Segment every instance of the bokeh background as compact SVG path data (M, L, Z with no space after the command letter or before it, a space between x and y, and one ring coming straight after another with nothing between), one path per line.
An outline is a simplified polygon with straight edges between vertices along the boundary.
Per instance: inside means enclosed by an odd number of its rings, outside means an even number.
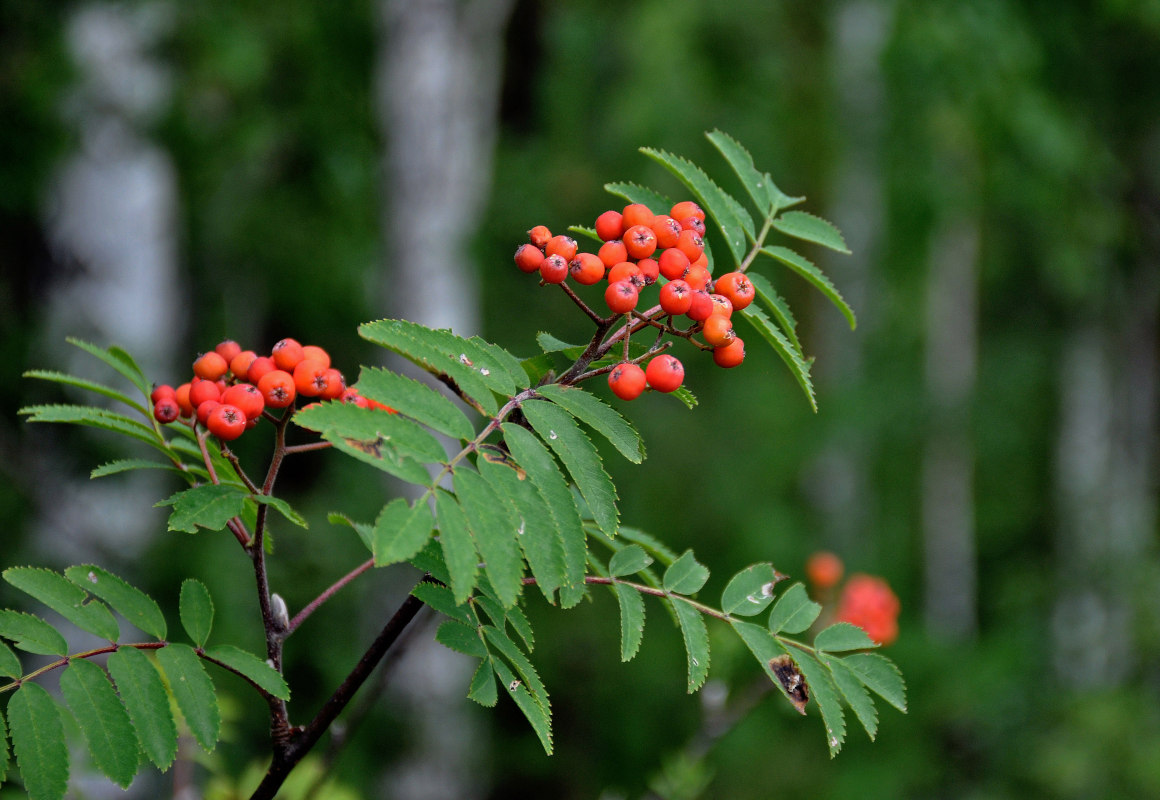
M716 630L710 688L688 698L679 638L655 605L639 658L619 664L616 606L608 595L567 614L531 603L540 636L534 657L553 695L557 754L547 759L511 704L484 711L463 698L471 667L431 643L432 623L419 626L308 770L327 768L330 784L305 779L293 796L390 798L766 798L771 797L1160 798L1160 562L1157 558L1158 320L1160 313L1160 5L1152 0L866 0L600 3L593 0L359 0L352 2L0 0L0 566L98 561L174 605L180 578L202 574L216 597L221 640L261 648L247 566L230 537L167 533L155 501L179 488L161 477L86 479L91 467L127 452L123 442L74 430L32 429L16 415L20 405L61 400L60 388L20 378L32 366L96 374L63 337L126 346L158 381L183 381L194 355L227 336L260 350L286 335L325 346L348 373L382 358L354 335L358 322L395 315L482 335L529 356L538 329L580 339L588 322L511 267L511 253L531 225L587 224L613 204L602 184L625 179L681 193L636 147L668 149L726 174L702 132L719 127L744 142L782 188L843 229L854 256L808 250L859 313L857 330L794 276L764 268L797 310L821 405L815 415L776 356L755 346L743 368L726 373L692 360L687 375L698 409L650 396L627 408L651 448L643 468L609 457L626 521L694 550L713 571L710 598L736 569L762 559L797 577L811 551L833 549L851 570L884 575L903 599L902 636L889 650L909 681L910 713L884 709L876 744L852 728L845 751L831 762L817 719L802 720L777 696L749 704L758 674L747 653ZM369 520L394 488L335 454L315 454L288 467L282 485L313 526L280 532L270 580L294 610L366 555L349 530L325 522L333 509ZM298 632L286 650L298 715L312 713L414 579L401 569L368 575ZM229 777L257 767L266 724L260 703L223 675L231 740L172 774L140 777L130 796L235 797ZM78 757L75 797L127 796L91 780ZM1 586L4 605L24 602Z

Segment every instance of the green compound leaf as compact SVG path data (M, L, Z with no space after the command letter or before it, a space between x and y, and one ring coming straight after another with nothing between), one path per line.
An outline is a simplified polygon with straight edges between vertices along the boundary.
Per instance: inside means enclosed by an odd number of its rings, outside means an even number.
M841 234L833 224L821 218L802 211L789 211L773 220L773 227L784 234L799 239L813 242L842 253L849 254L850 252Z
M498 409L492 390L480 371L486 368L465 355L469 342L454 336L463 346L450 352L446 348L448 339L425 327L405 321L384 319L359 326L359 334L365 339L388 349L408 359L430 373L449 380L490 415L494 415Z
M397 414L378 409L361 408L353 404L336 401L330 401L297 411L293 420L299 426L353 443L366 451L386 447L425 463L440 463L446 461L447 455L440 442L418 424Z
M487 643L504 657L515 669L524 683L538 703L550 715L550 703L547 691L534 667L528 658L510 638L500 629L490 626L484 626L482 630Z
M622 662L630 661L638 652L643 636L645 621L645 606L643 598L638 591L620 583L613 583L612 588L617 598L620 613L621 631L621 656Z
M6 644L0 641L0 676L4 676L16 678L20 678L23 674L21 665L19 659Z
M698 690L704 683L708 675L710 654L708 634L703 617L699 611L688 603L671 597L669 601L678 619L687 655L688 679L687 690L690 694Z
M565 566L561 533L556 526L555 518L539 490L523 469L514 464L494 462L486 458L480 458L476 464L480 473L496 493L504 498L517 523L517 540L539 588L549 603L555 604L554 592L565 582Z
M86 603L87 593L61 575L50 570L27 567L13 567L2 572L4 578L9 584L33 597L79 628L109 641L116 641L120 633L116 620L105 605L99 602Z
M30 614L6 609L0 611L0 638L11 640L16 648L37 654L65 656L69 649L64 638L48 623Z
M465 603L475 589L479 562L476 545L471 535L467 517L454 496L442 489L437 489L435 494L436 502L436 519L439 530L439 537L456 604Z
M382 509L376 520L373 531L373 549L375 565L379 567L408 560L422 550L431 536L434 522L425 498L418 500L412 505L402 498L395 498Z
M617 551L610 560L608 568L611 577L622 577L634 574L643 570L653 563L653 558L649 556L643 548L636 544L630 544Z
M168 521L168 530L195 533L199 527L211 531L223 530L230 520L242 514L248 493L240 487L230 485L204 484L199 486L177 492L166 499L155 503L155 507L171 506L173 510Z
M132 357L123 349L114 345L106 349L73 337L67 337L66 341L99 359L127 378L146 397L151 393L151 387L143 372Z
M812 699L816 701L821 713L826 732L827 743L831 758L837 755L841 748L845 738L845 722L840 700L840 696L828 669L820 663L814 655L790 643L786 643L789 653L805 678Z
M451 591L448 587L432 582L424 581L415 586L411 594L436 611L465 624L474 625L474 618L467 606L457 604Z
M564 578L560 588L560 603L563 608L570 608L580 601L587 590L584 581L587 562L587 538L576 502L555 460L544 444L525 428L506 422L502 427L504 440L516 461L526 472L527 478L538 490L551 514L553 527L558 533L564 561Z
M97 565L76 565L66 568L65 575L69 580L104 601L129 622L142 631L160 640L165 640L167 633L167 624L158 604L145 593Z
M542 704L541 700L532 693L524 681L517 679L510 667L500 659L493 657L489 659L496 675L520 710L531 725L547 755L552 755L552 738L550 709Z
M439 627L436 633L436 641L454 651L470 656L480 658L487 658L488 652L476 627L453 620L446 620Z
M477 548L484 561L485 572L505 608L514 606L522 590L522 555L517 540L519 525L509 512L508 505L479 473L461 466L452 471L455 491L467 519Z
M7 705L8 727L24 787L30 800L62 800L67 790L69 771L69 758L60 710L47 691L37 684L29 682L22 685L14 694Z
M467 340L478 348L477 353L482 353L484 365L481 369L481 374L487 369L489 360L498 367L516 390L526 389L530 384L529 378L524 369L520 360L503 348L478 336L472 336Z
M858 678L843 662L841 658L823 655L819 659L830 670L831 676L838 690L849 707L854 711L855 715L871 740L875 739L878 726L878 716L874 702Z
M773 602L774 588L780 578L770 563L758 563L750 566L734 575L727 585L722 595L722 610L728 614L743 616L754 616L765 610Z
M625 200L629 203L638 203L646 205L656 214L663 213L667 214L673 204L669 198L649 188L628 182L613 182L603 185L606 191Z
M139 743L128 714L104 670L86 659L73 659L60 676L60 689L84 736L94 763L103 774L122 788L127 788L136 774L140 759Z
M59 383L94 392L128 405L143 414L149 413L141 403L130 398L125 394L106 385L60 372L47 370L28 370L23 373L23 377L44 380Z
M727 134L719 130L715 130L705 135L727 160L760 211L763 217L769 217L775 214L781 209L802 201L804 197L793 198L786 195L776 186L768 173L761 173L756 169L751 155L743 146Z
M568 358L573 360L579 356L585 348L585 346L566 343L548 332L541 331L536 334L537 342L545 354L550 354L560 352L565 354Z
M107 666L131 719L142 749L151 762L162 770L167 769L175 758L177 749L177 732L165 686L158 671L149 657L139 650L131 647L123 647L108 657Z
M880 646L870 638L863 629L847 622L839 622L831 625L818 633L814 642L815 648L820 651L838 652L876 648Z
M739 312L774 349L786 364L806 395L812 409L817 412L816 399L809 372L811 366L802 357L799 351L785 336L779 328L772 323L760 308L750 305Z
M537 389L538 393L559 405L575 417L607 438L624 457L633 463L641 463L645 455L643 442L637 430L613 408L586 390L561 386L554 384L549 384Z
M468 697L477 703L485 707L494 707L498 701L498 693L494 671L490 659L486 658L478 665L472 678L469 690Z
M179 599L179 615L183 626L187 634L197 647L204 647L212 629L214 610L212 599L206 586L196 579L189 578L182 582Z
M807 592L803 584L795 583L784 592L775 604L770 616L768 626L771 633L797 634L809 628L817 618L821 611L821 606L809 599Z
M44 422L77 424L96 428L128 436L168 453L168 449L152 428L137 420L116 412L89 406L56 404L25 407L19 410L19 414L28 416L28 422Z
M741 205L716 185L702 169L688 160L670 153L642 146L639 151L663 166L688 188L707 213L716 223L722 234L735 264L739 265L744 257L747 238L752 239L755 234L753 220Z
M842 663L853 672L866 687L877 694L901 712L905 713L907 709L906 692L905 684L897 667L890 659L875 653L858 653L842 657Z
M422 465L411 457L402 454L380 437L364 440L346 438L333 431L327 431L322 434L322 438L331 443L336 450L372 466L407 483L426 487L430 482L430 476Z
M761 249L761 254L771 257L788 267L799 275L821 292L840 310L847 320L852 330L856 328L856 318L853 311L829 279L819 268L807 259L794 251L784 247L772 246Z
M457 439L465 440L474 437L472 424L459 408L448 398L423 383L386 369L363 367L356 385L360 393L367 398L386 404L399 412L435 430Z
M778 325L793 348L798 358L804 360L802 348L796 330L797 323L787 302L774 288L765 276L750 269L746 274L756 291L757 297L773 316Z
M114 460L91 470L89 478L93 479L143 469L157 469L169 471L179 474L187 474L172 464L136 458ZM204 470L198 471L196 467L189 466L190 470L204 477Z
M187 724L202 749L208 753L213 751L220 735L221 719L215 688L202 663L193 648L177 642L157 651L157 658L167 678L170 689Z
M599 528L608 536L615 536L618 525L615 488L610 478L603 468L600 457L591 441L581 430L572 416L560 407L544 401L529 400L520 407L537 434L557 455L564 464L587 504Z
M687 550L665 572L662 581L665 591L686 595L694 594L703 587L709 576L709 570L695 559L692 550Z
M249 652L231 645L220 645L204 650L204 657L209 660L242 675L262 690L279 699L290 700L290 690L282 676L264 660Z

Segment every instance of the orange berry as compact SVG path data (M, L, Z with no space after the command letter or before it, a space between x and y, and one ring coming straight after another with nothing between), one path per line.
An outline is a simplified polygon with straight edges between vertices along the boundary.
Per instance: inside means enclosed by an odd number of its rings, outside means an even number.
M608 210L598 216L595 222L595 229L597 234L601 240L606 241L614 240L619 238L623 230L623 216L620 212L613 210Z
M658 248L668 248L675 247L679 239L682 228L678 221L667 215L656 215L653 220L650 227L657 236Z
M605 266L599 257L593 254L580 252L569 263L569 272L574 281L582 285L592 285L602 280L605 274Z
M326 350L318 346L312 345L305 345L303 348L303 358L315 360L323 362L327 367L331 367L331 358Z
M551 231L545 226L538 225L527 231L530 243L536 247L543 249L552 237Z
M243 350L236 355L230 361L229 368L231 373L238 379L245 379L248 371L254 360L257 356L255 352L251 350Z
M516 265L522 272L529 273L537 271L544 258L543 252L537 247L528 243L519 245L515 253L514 260Z
M246 375L247 382L257 385L263 376L269 372L279 368L271 357L261 356L253 359L247 370Z
M638 264L629 261L625 261L613 266L608 272L608 282L611 284L621 280L627 280L633 283L638 291L645 285L645 278Z
M225 359L228 364L235 357L242 352L241 346L234 340L226 339L215 346L215 351Z
M658 260L660 274L671 280L682 279L690 265L690 260L684 252L675 247L663 250Z
M704 242L702 236L695 231L687 230L683 230L678 239L677 247L687 256L691 262L703 254L704 248Z
M630 228L636 226L643 226L648 227L652 223L654 216L653 212L645 205L637 203L626 205L622 212L622 226L625 233Z
M239 408L223 403L213 410L205 423L210 432L225 441L236 439L245 431L247 422L246 416Z
M840 558L831 552L825 551L819 551L812 554L807 560L805 566L806 575L811 584L822 590L828 589L834 586L841 580L844 570L844 565Z
M733 340L724 346L714 348L713 355L714 362L719 366L725 368L732 368L741 364L745 357L745 349L743 340L735 334Z
M723 295L729 299L734 309L739 310L745 308L753 301L755 294L755 287L744 273L737 271L722 274L714 283L714 292Z
M252 384L243 382L229 387L221 395L221 403L237 406L246 416L247 420L255 419L260 417L265 407L264 397L258 388Z
M611 267L618 263L627 260L628 256L627 249L621 239L614 239L605 242L599 249L597 254L606 267Z
M637 264L644 278L646 285L650 285L656 282L659 276L659 264L657 260L650 258L643 258L638 260Z
M652 359L646 367L645 372L648 385L655 390L666 393L676 390L683 383L684 371L682 363L672 355L662 354Z
M715 347L722 347L732 342L735 337L731 321L728 317L718 313L713 313L703 322L702 334L706 342Z
M277 368L290 371L304 358L302 345L296 340L292 338L284 338L275 344L271 352L271 356Z
M323 378L326 384L325 388L320 392L319 397L322 400L332 400L339 399L342 395L346 388L344 377L340 371L334 368L328 368L325 372Z
M293 378L298 395L306 397L317 397L327 389L328 383L326 376L328 367L321 362L313 360L301 360L293 369Z
M636 259L649 257L657 250L657 235L646 225L634 225L624 232L623 242L630 258Z
M696 202L689 200L676 203L670 210L670 215L677 220L681 220L685 218L692 217L703 221L705 218L705 212Z
M194 375L204 380L215 381L222 377L228 369L228 361L215 351L210 351L200 356L193 364Z
M191 417L195 410L190 400L191 383L182 383L175 391L174 399L177 401L180 411L182 417Z
M544 252L546 256L559 255L566 261L570 261L576 254L578 247L576 240L569 236L561 234L551 238L545 246Z
M215 381L200 379L195 379L190 383L189 402L192 407L196 409L203 403L208 400L220 400L221 390Z
M285 408L293 404L297 394L297 390L292 375L286 371L274 369L262 376L257 385L258 390L261 394L266 405L272 408Z

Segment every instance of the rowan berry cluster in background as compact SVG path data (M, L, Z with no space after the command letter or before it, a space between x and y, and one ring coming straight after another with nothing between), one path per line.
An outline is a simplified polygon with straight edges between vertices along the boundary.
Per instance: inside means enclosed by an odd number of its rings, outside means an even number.
M862 628L872 640L881 645L889 645L897 639L899 631L897 620L900 612L900 601L886 581L880 577L856 572L848 578L841 591L834 614L835 621L847 622ZM830 600L844 573L842 561L831 552L815 552L806 562L806 576L822 603Z
M234 340L225 340L193 361L193 378L179 386L156 385L151 395L154 419L164 424L183 419L199 424L223 441L233 440L257 424L267 409L288 409L300 398L315 400L340 400L366 407L389 408L361 396L355 387L347 387L343 374L332 366L329 354L321 347L301 344L293 338L285 338L275 344L268 355L260 355L252 350L244 350Z
M584 287L605 283L603 300L611 315L628 315L663 323L662 331L697 342L702 348L711 350L715 363L726 368L738 366L745 357L744 343L732 328L731 314L751 304L756 290L742 271L729 272L714 279L704 245L705 213L694 201L683 201L673 205L668 214L655 214L644 204L630 203L621 210L608 210L596 217L595 233L603 243L595 253L581 251L576 240L564 234L553 235L543 224L529 230L529 242L516 249L515 263L522 272L539 274L543 284L564 284L569 280ZM627 359L609 372L609 386L620 399L632 400L647 388L671 393L683 383L684 367L677 358L664 353L651 359L644 368ZM641 296L658 284L655 303L641 304Z

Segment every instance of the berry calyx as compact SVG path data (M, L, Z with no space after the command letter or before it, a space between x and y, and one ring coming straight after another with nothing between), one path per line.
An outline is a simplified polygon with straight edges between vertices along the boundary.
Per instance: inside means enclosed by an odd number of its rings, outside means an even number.
M646 372L636 364L625 362L615 366L608 376L608 383L611 390L617 397L623 400L630 401L638 397L646 387Z

